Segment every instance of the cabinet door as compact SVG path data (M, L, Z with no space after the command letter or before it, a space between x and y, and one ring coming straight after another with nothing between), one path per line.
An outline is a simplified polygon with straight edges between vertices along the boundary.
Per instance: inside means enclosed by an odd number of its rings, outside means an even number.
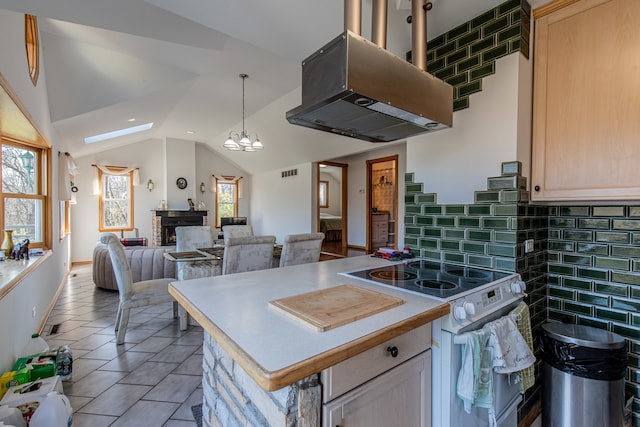
M640 18L640 0L582 0L535 20L534 107L531 200L624 200L640 198L640 95L640 57L637 53L640 40L638 25Z
M370 381L339 398L324 405L323 412L323 427L374 427L411 426L430 427L431 423L431 351L429 350Z

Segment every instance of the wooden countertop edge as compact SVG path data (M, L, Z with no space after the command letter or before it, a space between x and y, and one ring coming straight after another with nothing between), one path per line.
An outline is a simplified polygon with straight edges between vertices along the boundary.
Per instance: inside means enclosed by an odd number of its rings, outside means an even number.
M183 295L170 284L169 292L182 306L243 369L266 391L274 391L285 387L367 350L386 341L446 315L451 311L448 303L444 303L417 315L386 327L380 330L337 347L318 355L282 369L275 371L267 371L250 356L198 309L183 297Z
M31 264L27 266L20 272L14 277L0 287L0 300L6 295L20 283L23 279L37 268L46 259L51 256L51 250L45 250L42 255L38 256L36 260ZM6 261L7 263L14 262L19 262L21 261L10 260L8 257ZM31 258L36 258L35 256L31 256Z

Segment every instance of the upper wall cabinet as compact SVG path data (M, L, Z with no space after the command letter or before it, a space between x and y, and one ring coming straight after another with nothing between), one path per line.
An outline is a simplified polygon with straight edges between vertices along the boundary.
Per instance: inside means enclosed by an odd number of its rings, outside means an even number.
M532 167L532 201L616 200L640 199L640 33L640 0L589 0L573 1L561 0L554 3L570 4L565 7L544 9L551 12L538 17L535 22L534 88Z

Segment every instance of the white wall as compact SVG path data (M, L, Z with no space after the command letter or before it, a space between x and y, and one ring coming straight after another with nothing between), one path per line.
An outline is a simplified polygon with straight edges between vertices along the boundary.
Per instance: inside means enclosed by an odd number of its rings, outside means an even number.
M138 228L140 236L150 238L151 234L151 211L157 208L161 199L167 199L167 186L165 182L164 155L164 141L156 139L152 139L83 157L75 158L80 172L75 182L79 190L76 194L78 203L71 206L71 224L72 238L71 242L72 262L91 261L93 249L99 238L100 233L98 227L98 195L93 193L94 189L94 183L97 178L96 168L91 164L104 164L114 166L140 167L140 186L134 186L134 227ZM146 186L148 179L152 179L154 183L154 188L150 193ZM128 231L126 236L133 236Z
M529 176L530 154L530 124L527 128L526 118L530 116L531 61L524 59L521 54L517 53L499 59L496 63L496 74L483 79L483 91L471 95L469 108L454 113L452 128L426 135L409 138L407 142L407 172L415 172L415 182L424 183L424 192L437 194L437 202L442 203L474 203L474 190L487 190L487 178L501 175L501 162L517 160L523 162L523 175ZM526 123L518 123L524 117Z
M250 213L249 206L251 190L251 178L246 172L222 158L210 148L203 144L196 144L195 154L196 181L194 184L197 189L197 201L201 200L205 202L209 217L209 226L215 226L215 193L211 192L211 179L212 175L223 176L243 176L243 183L242 181L244 197L238 200L238 216L249 216ZM204 182L206 189L205 194L199 191L199 184ZM251 155L249 152L245 154Z
M319 180L328 182L328 208L320 208L320 213L326 213L331 215L340 216L342 208L342 184L341 180L336 179L333 174L325 173L321 171ZM337 170L337 174L342 174L341 168L333 167L327 167Z
M93 182L96 176L94 164L98 163L116 166L132 166L140 168L140 186L134 186L134 225L139 231L140 236L150 238L152 210L157 209L162 199L166 200L170 209L185 210L189 208L187 199L192 198L195 204L198 200L204 200L210 216L215 208L214 193L209 192L211 173L221 174L242 175L242 171L220 158L211 150L202 144L189 141L174 139L161 140L151 139L145 141L82 157L75 159L79 166L77 204L72 206L71 213L72 243L72 262L91 261L94 247L99 238L98 221L98 195L93 195ZM183 191L177 188L176 181L179 176L187 179L188 185ZM248 213L248 202L240 201L240 214ZM148 179L153 179L154 188L150 193L146 186ZM203 195L199 190L199 182L204 182L207 190ZM245 184L245 193L250 195L250 178ZM125 235L131 236L132 232Z
M297 175L283 178L281 176L282 171L278 170L257 174L252 177L253 185L251 196L251 214L248 222L253 226L255 235L275 235L278 242L282 242L285 235L290 234L311 232L315 231L313 218L315 214L312 205L315 183L312 171L316 166L311 163L290 166L286 170L297 169Z
M47 309L52 302L57 290L65 278L69 263L69 237L59 240L59 212L57 200L57 178L58 170L57 153L61 148L56 140L50 124L45 82L46 71L41 63L40 75L37 86L33 86L28 74L24 42L24 15L0 10L0 50L2 57L0 64L0 71L27 110L42 134L52 144L53 214L53 227L52 256L45 260L39 268L27 276L0 300L0 370L5 371L10 369L33 333L37 331ZM32 306L36 306L36 316L32 317Z
M366 247L366 217L367 213L366 206L367 189L366 174L366 161L391 156L398 154L398 244L402 244L404 233L404 175L406 168L406 147L404 143L387 144L368 152L332 160L338 162L348 164L348 245ZM379 147L380 143L372 146L372 148Z

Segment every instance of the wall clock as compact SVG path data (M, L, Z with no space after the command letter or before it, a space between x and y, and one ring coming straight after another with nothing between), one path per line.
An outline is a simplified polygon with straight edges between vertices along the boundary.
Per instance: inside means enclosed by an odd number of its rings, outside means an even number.
M176 184L179 189L185 189L187 186L187 181L185 178L181 177L177 179Z

